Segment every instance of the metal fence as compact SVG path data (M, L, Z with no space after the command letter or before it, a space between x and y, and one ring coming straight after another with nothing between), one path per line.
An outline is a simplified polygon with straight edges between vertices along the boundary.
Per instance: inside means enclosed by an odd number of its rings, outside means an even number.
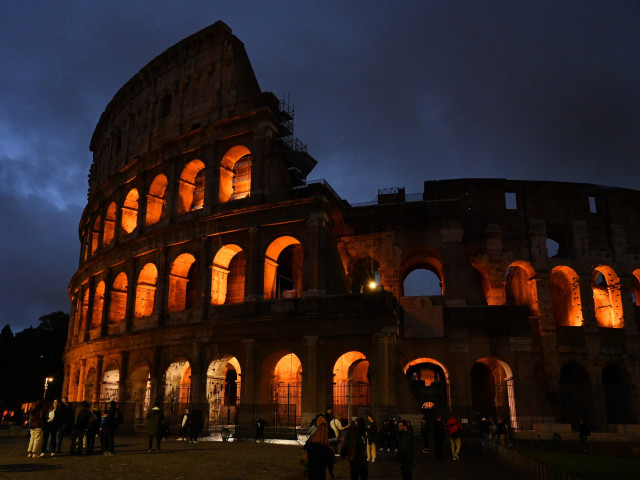
M490 443L490 452L512 468L529 473L539 480L572 480L575 478L568 474L556 470L548 465L520 453L514 449L508 448L495 443Z

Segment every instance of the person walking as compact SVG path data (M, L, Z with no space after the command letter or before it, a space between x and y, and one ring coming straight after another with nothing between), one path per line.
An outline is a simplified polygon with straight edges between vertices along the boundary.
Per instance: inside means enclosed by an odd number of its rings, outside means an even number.
M452 456L453 460L459 460L459 455L461 447L461 438L463 427L459 420L451 413L448 421L447 422L447 429L450 437Z
M376 441L378 433L377 424L375 420L370 413L367 418L366 427L366 443L367 461L374 463L376 460Z
M308 458L307 469L307 480L326 480L326 471L328 470L332 479L334 478L333 469L334 454L332 450L329 446L328 432L329 426L324 415L317 418L316 430L305 445L304 449L306 450Z
M29 415L29 420L30 438L28 448L28 458L37 458L45 455L42 452L42 447L44 431L47 414L43 399L36 402Z
M152 451L153 439L156 438L156 447L155 451L159 452L160 450L161 440L163 432L164 414L160 407L160 403L156 402L154 407L146 414L148 437L149 435L148 444L148 451Z
M412 480L414 440L414 434L411 430L407 421L401 419L398 423L399 438L397 448L396 459L399 464L400 462L402 479L405 480Z
M350 424L346 431L344 438L344 442L340 452L340 456L349 461L350 469L350 476L351 480L367 480L368 478L367 448L363 436L360 434L365 432L359 432L359 426L363 423L357 421Z

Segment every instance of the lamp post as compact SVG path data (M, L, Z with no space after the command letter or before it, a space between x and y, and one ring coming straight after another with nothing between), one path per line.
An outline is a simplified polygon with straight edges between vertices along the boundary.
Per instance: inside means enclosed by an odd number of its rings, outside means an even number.
M55 380L51 377L46 377L45 379L44 388L43 399L46 399L46 392L48 388L49 383L54 381L52 380Z

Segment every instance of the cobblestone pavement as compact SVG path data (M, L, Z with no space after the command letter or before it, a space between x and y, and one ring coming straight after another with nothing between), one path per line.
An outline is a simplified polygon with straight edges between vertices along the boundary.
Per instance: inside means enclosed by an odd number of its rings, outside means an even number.
M239 480L278 479L289 480L304 479L302 468L299 463L301 445L283 445L270 443L201 441L196 444L171 440L163 443L161 452L147 452L147 437L121 436L116 438L116 454L110 457L97 454L80 457L63 454L33 459L26 456L28 437L0 437L0 479L91 480L131 480L135 479L156 480ZM478 449L468 445L463 445L461 460L455 462L450 459L438 460L418 451L420 442L416 440L416 451L414 469L414 479L512 480L519 480L518 476L508 471L494 459L483 455ZM393 452L380 452L377 462L369 465L369 479L400 479L399 466L395 463ZM347 461L337 460L335 467L335 479L350 479ZM65 439L63 449L68 452L69 440Z

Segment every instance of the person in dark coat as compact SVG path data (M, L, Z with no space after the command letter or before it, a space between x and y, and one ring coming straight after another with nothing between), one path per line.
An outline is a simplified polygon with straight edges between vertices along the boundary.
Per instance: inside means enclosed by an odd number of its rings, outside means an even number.
M399 438L396 459L401 466L401 474L403 480L412 480L414 440L414 433L410 430L409 425L406 420L401 420L398 422Z
M190 437L190 442L194 443L198 443L198 436L201 432L203 427L203 417L202 412L198 406L193 411L191 416Z
M433 433L434 439L434 446L435 450L436 458L440 459L444 458L443 452L444 440L445 436L444 425L441 416L437 416L437 418L433 421L432 426Z
M583 452L588 454L589 450L588 439L591 433L590 428L586 424L583 419L579 419L578 432L579 437Z
M307 469L307 476L308 480L326 480L326 472L328 469L332 479L334 478L333 469L334 454L332 450L329 446L328 433L329 426L324 416L317 417L317 429L309 439L305 445L304 449L306 450L308 458Z
M112 400L109 405L110 406L103 418L101 429L102 436L101 437L104 441L103 447L105 455L115 455L115 436L117 428L122 421L122 413L117 407L116 401Z
M62 421L58 429L56 443L56 453L62 453L62 441L65 436L71 437L75 420L75 410L72 404L68 402L68 398L62 398ZM74 441L71 439L72 443Z
M358 421L350 424L346 431L345 440L340 452L340 456L349 461L350 468L351 480L367 480L368 476L367 449L364 438L359 431Z
M72 455L82 455L83 449L83 441L88 427L91 414L88 402L84 401L77 407L76 407L74 420L72 442L70 453Z
M368 417L366 424L366 430L367 452L367 460L373 463L376 461L376 443L378 435L377 423L371 414Z
M152 451L153 438L156 438L156 447L155 451L160 451L161 437L162 439L164 424L164 413L160 407L160 403L156 402L154 407L146 414L147 423L147 427L149 438L149 446L148 451Z
M259 441L264 442L264 432L266 425L266 421L261 417L260 417L256 424L256 430L255 441L257 442Z

